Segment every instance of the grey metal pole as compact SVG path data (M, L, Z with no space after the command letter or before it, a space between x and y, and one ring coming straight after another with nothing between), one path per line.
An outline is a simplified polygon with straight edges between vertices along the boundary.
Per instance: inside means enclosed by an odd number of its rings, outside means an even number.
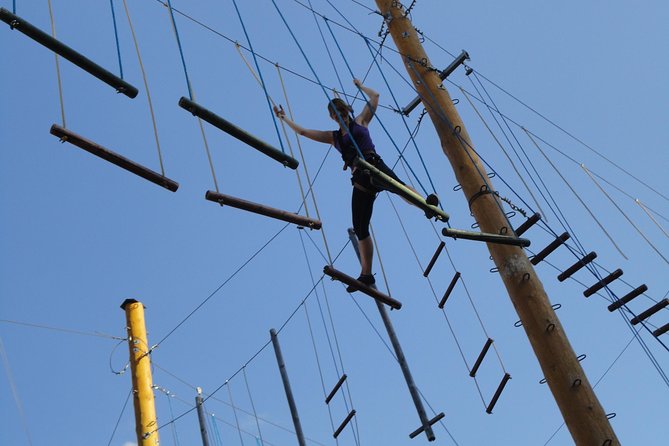
M306 446L306 445L297 409L290 384L283 357L278 339L276 329L270 329L271 340L273 345L285 391L292 417L298 442L300 446Z
M403 374L420 419L422 425L429 441L435 441L435 436L430 423L430 420L427 415L417 388L414 381L406 359L387 311L383 304L375 300L378 309L386 329L402 372ZM360 261L360 256L358 240L353 229L349 227L348 233L353 247Z
M200 387L197 387L197 395L195 399L196 403L198 417L202 439L203 446L209 446L209 442L208 435L206 427L206 422L203 405L202 390Z

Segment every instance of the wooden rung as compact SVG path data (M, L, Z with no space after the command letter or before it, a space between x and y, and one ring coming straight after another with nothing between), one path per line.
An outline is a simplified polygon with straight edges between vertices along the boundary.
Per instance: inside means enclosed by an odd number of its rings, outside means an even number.
M608 306L608 311L612 312L627 304L635 298L647 291L648 287L644 284L633 290L629 293Z
M4 8L0 8L0 19L11 26L11 28L19 31L30 38L81 68L90 74L113 87L119 92L131 98L137 97L138 91L136 88L61 42Z
M541 218L541 214L539 213L535 213L531 216L524 222L514 231L518 237L519 237L531 227L538 222Z
M334 387L328 396L326 397L325 402L326 404L330 404L329 403L343 384L347 378L347 374L343 374Z
M427 422L428 427L429 426L431 426L438 422L445 417L444 413L442 412ZM425 431L426 427L426 426L422 426L417 429L408 435L412 439L424 431ZM433 438L428 441L432 441L435 439Z
M474 365L469 373L470 377L475 377L476 373L478 370L484 358L493 342L493 339L489 338L488 338Z
M584 291L583 294L585 297L589 297L608 285L609 284L623 275L623 271L621 269L617 269L611 273L606 277L601 280L589 288Z
M130 160L117 153L103 147L54 123L50 129L50 133L58 137L61 141L68 142L84 150L143 178L173 192L177 191L180 184L156 172Z
M295 159L286 154L267 143L259 139L198 104L185 97L181 97L179 101L179 106L205 121L245 143L271 158L292 169L297 169L299 162Z
M669 299L665 298L660 301L648 309L631 319L630 324L635 325L644 320L648 318L669 305Z
M342 272L335 269L329 265L326 265L323 270L325 274L350 286L354 287L365 294L395 309L399 309L403 306L400 302L382 293L376 289L370 287L350 276L349 276Z
M439 308L442 309L453 290L458 280L461 276L461 272L456 272L449 285L444 295L438 305Z
M346 426L351 420L356 413L355 409L353 409L347 416L341 424L334 433L333 436L336 439Z
M658 337L663 334L669 331L669 322L661 327L652 332L655 337Z
M445 242L441 241L435 252L428 265L423 274L424 276L425 277L429 277L428 276L436 261L445 246Z
M449 220L449 215L436 206L428 204L424 198L418 194L381 171L360 157L356 157L354 161L355 166L369 172L370 174L389 186L393 192L399 195L424 211L429 218L433 218L446 222Z
M492 411L498 400L507 383L511 378L510 374L505 373L494 395L486 409L486 413L492 414Z
M530 240L511 236L488 233L476 232L447 228L442 228L442 235L456 239L460 238L464 239L498 244L511 245L523 247L527 247L531 244Z
M558 275L558 279L561 283L568 278L594 260L597 256L596 252L591 252L579 260L562 273Z
M531 259L531 263L534 265L538 264L554 251L567 240L570 238L570 235L566 232L559 236L545 248L537 254Z
M205 193L205 198L210 201L262 215L313 229L321 229L322 223L318 220L296 214L238 198L209 190Z

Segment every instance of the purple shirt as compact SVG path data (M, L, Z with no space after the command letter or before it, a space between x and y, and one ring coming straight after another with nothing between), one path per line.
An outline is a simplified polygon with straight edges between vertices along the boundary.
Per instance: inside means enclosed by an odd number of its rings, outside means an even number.
M344 151L349 151L352 149L356 155L358 154L351 140L351 133L362 154L375 153L375 147L372 141L368 128L359 124L352 120L349 126L349 133L340 138L341 130L337 130L333 131L334 147L343 155L345 155Z

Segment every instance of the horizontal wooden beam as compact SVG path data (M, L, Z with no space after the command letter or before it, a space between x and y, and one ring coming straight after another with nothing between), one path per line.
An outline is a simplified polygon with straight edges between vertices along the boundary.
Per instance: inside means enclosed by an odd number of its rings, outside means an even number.
M212 191L207 191L205 197L207 200L239 209L262 215L313 229L321 229L322 223L318 220L303 216L283 210L278 209L238 198L233 196L227 195Z
M113 87L119 92L131 98L135 98L138 93L138 89L117 76L103 68L84 56L31 24L23 19L4 8L0 8L0 19L15 29L79 67L100 80Z
M512 236L503 235L488 233L477 232L448 228L442 228L442 235L456 239L460 238L469 240L480 241L491 243L517 246L522 247L528 247L531 243L529 239L520 238Z
M342 272L337 270L329 265L326 265L323 270L325 274L333 278L342 282L347 285L355 287L356 289L380 302L385 304L395 309L399 309L403 306L400 302L361 282L350 276L349 276Z
M179 101L179 106L212 125L227 133L271 158L292 169L297 169L299 162L294 158L277 149L266 142L259 139L214 113L200 105L187 98L183 97Z
M173 192L176 192L179 186L177 182L170 179L125 157L58 125L54 124L51 128L50 133L58 137L61 141L70 143L117 166L122 168L149 181Z

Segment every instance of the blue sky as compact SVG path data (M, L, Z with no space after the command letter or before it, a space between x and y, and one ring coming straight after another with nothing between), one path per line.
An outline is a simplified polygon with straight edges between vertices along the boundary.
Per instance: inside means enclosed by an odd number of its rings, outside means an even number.
M388 349L375 305L364 295L350 297L337 282L325 281L315 289L328 255L321 234L207 202L203 194L214 186L197 120L176 105L189 92L167 9L154 0L128 2L149 83L167 175L181 183L175 195L50 136L51 123L62 124L53 55L5 24L2 29L0 190L3 215L0 233L0 333L4 354L0 384L1 444L135 444L132 405L121 411L131 386L129 373L115 375L127 362L127 346L113 337L124 337L123 299L134 298L145 303L150 344L161 343L152 354L162 444L199 444L199 432L194 411L168 424L193 406L196 385L212 396L206 404L225 444L240 444L236 415L244 444L255 444L259 423L265 445L296 444L273 352L266 347L270 329L283 327L280 337L308 444L334 444L331 433L354 403L357 425L341 434L340 444L427 444L425 437L407 438L419 423L401 374ZM650 290L629 307L638 314L667 295L669 206L667 202L669 67L667 56L669 9L666 2L568 1L553 6L531 2L446 2L421 0L412 9L414 24L430 39L424 44L434 66L444 67L464 48L482 84L459 69L446 83L479 153L499 176L491 180L500 193L525 210L545 210L548 226L560 234L564 229L550 208L560 209L585 251L596 251L601 271L622 268L625 275L610 288L618 297L644 282ZM452 264L443 254L427 282L420 273L440 240L422 214L394 197L378 198L373 223L391 293L404 307L391 315L417 383L430 406L447 417L435 430L438 444L544 445L563 422L523 331L514 327L517 317L484 247L474 242L446 240ZM587 354L582 364L596 391L622 444L658 444L669 434L663 414L669 388L625 323L626 315L606 311L608 293L586 299L581 292L596 279L584 270L574 277L580 281L557 282L557 270L545 262L536 267L577 354ZM67 128L158 171L159 167L147 98L122 2L114 0L124 75L141 93L131 100L65 61L60 61ZM268 142L280 146L265 96L231 42L182 16L175 16L196 101ZM325 110L327 100L310 69L270 1L237 2L255 52L299 75L282 73L296 121L311 128L333 128ZM206 124L205 131L221 192L295 212L302 200L294 173ZM329 248L339 269L356 275L357 261L348 241L350 182L338 158L323 145L301 141L312 180L322 164L314 189ZM119 73L109 2L53 1L58 38L110 70ZM408 137L390 91L402 107L415 96L389 38L380 71L373 65L366 83L380 91L382 108L370 128L380 154L392 165ZM322 83L355 94L350 74L322 18L318 20L334 62L335 70L311 12L293 0L276 0ZM469 229L473 221L427 117L405 157L423 185L431 184L417 154L417 147L455 228ZM337 25L345 20L376 41L380 18L355 2L311 0L315 10L332 20L331 27L355 75L363 78L372 61L363 39ZM522 174L539 202L537 206L494 138L515 158L512 148L485 105L474 101L496 138L485 127L459 87L475 95L477 86L510 119L509 126L539 174ZM171 5L227 37L248 46L232 2L175 2ZM17 14L47 32L50 28L47 2L17 1ZM332 387L344 369L350 379L345 401L339 396L327 410L314 350L315 344L326 389ZM275 65L258 61L273 100L286 105ZM467 372L487 337L494 338L497 355L489 353L474 383ZM541 147L587 206L587 211L515 122L542 138ZM667 369L669 352L645 330L640 336L660 367ZM505 370L513 376L492 415L484 413L489 400ZM463 278L442 314L435 306L457 269ZM552 240L544 225L528 231L534 253ZM576 258L564 246L547 259L561 271ZM579 162L609 182L599 181L625 215L605 197L579 166ZM548 444L572 444L565 427ZM555 202L547 203L534 185L543 181ZM650 329L669 322L665 310L650 320ZM588 211L601 222L627 258L616 249ZM276 234L270 243L229 281L234 272ZM631 198L652 209L657 226ZM405 121L414 129L419 109ZM399 165L395 171L405 180L411 176ZM377 281L385 288L377 256ZM504 90L549 119L538 116ZM625 214L651 242L645 242Z

